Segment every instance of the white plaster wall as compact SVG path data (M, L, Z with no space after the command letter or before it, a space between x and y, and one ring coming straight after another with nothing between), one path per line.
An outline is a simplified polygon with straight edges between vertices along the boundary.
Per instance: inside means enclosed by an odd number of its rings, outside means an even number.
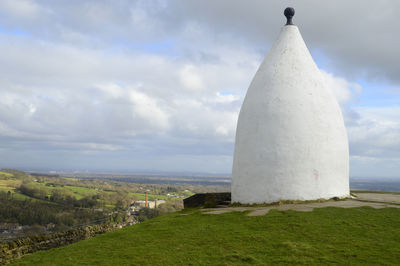
M237 126L232 176L232 202L249 203L269 203L281 200L310 200L322 198L343 197L349 195L349 164L348 141L343 119L339 106L330 89L325 86L323 78L312 58L296 25L287 25L282 28L280 35L261 65L251 83L241 109Z

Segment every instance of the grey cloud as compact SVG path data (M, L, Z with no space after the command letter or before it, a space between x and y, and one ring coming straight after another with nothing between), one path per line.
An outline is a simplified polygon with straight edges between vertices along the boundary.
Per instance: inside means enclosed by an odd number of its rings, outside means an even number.
M235 0L209 1L170 1L169 9L171 14L181 24L191 20L196 20L215 30L215 34L228 31L234 33L239 42L244 39L253 44L268 48L264 43L271 43L278 34L278 30L285 22L282 12L286 6L294 6L296 10L294 21L299 27L308 45L312 51L317 50L323 51L330 60L336 73L352 79L357 75L366 73L369 78L386 78L399 85L400 79L398 67L399 55L395 52L400 39L397 27L397 15L400 11L400 3L396 1L377 1L367 0L347 1L343 0L335 1L313 1L309 0L299 1L243 1Z
M288 4L296 8L295 22L300 28L311 51L322 51L327 57L336 74L352 79L362 74L372 79L387 79L399 86L399 80L397 45L400 40L397 31L397 15L400 11L400 3L396 1L385 1L361 0L347 1L343 0L327 2L306 0L298 1L243 1L239 0L199 1L195 0L181 1L174 0L166 1L108 1L56 1L36 1L39 15L35 18L22 19L16 14L9 14L2 22L11 27L17 25L34 36L53 41L79 43L93 47L105 47L119 43L144 44L178 38L191 25L200 29L199 35L193 35L193 46L198 42L204 45L202 36L204 29L216 39L234 46L240 43L253 46L260 54L264 54L278 34L280 27L286 22L281 12ZM205 60L215 60L215 56L211 53Z

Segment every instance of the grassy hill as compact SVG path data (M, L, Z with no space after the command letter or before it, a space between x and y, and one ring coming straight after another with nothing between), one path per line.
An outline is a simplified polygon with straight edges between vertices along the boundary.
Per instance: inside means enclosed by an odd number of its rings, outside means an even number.
M235 212L216 215L202 213L198 210L187 210L158 217L146 222L60 248L34 253L14 262L14 265L178 265L186 264L201 265L264 264L354 264L358 265L371 264L398 264L400 260L400 209L389 208L375 209L368 207L349 209L335 208L329 207L307 212L283 211L272 210L265 216L248 216L244 213Z

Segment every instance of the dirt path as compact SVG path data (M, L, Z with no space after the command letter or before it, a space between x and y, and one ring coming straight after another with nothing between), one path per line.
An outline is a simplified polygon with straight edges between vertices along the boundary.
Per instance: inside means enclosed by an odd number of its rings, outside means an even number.
M358 200L365 200L369 201L382 202L391 203L400 204L400 194L382 193L355 193L357 197Z
M311 211L315 208L333 207L350 208L360 207L365 206L369 206L376 209L381 208L391 207L396 208L400 208L400 194L392 194L370 193L357 193L357 199L349 199L342 201L330 201L318 203L290 204L286 204L273 206L261 207L239 207L217 208L207 209L201 210L207 214L218 214L230 212L235 211L251 211L247 216L258 216L267 214L271 209L284 210Z

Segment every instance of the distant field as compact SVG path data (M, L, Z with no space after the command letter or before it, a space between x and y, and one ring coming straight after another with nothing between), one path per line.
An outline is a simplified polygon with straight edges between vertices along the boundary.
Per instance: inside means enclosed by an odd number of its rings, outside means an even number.
M66 185L61 186L56 184L55 186L51 185L54 183L47 183L31 182L27 185L33 186L31 187L39 188L47 192L50 196L53 190L57 190L65 194L66 195L70 195L74 197L79 200L83 198L83 197L95 195L99 193L99 191L97 190L85 187Z
M95 195L99 192L97 190L84 187L67 185L63 186L57 184L53 185L49 185L50 183L28 182L28 185L35 188L39 188L44 191L49 195L51 195L53 190L58 190L66 195L70 195L74 197L79 200L86 196L90 196ZM12 198L17 199L23 200L27 199L38 200L20 193L16 189L22 184L22 180L14 178L12 174L0 171L0 191L8 192L8 191L12 192Z
M103 180L115 181L132 183L143 184L152 184L177 185L193 185L216 186L225 186L228 188L230 185L230 177L195 177L187 176L175 177L167 176L141 175L137 176L133 175L122 176L110 176L94 175L88 178L83 174L78 178L82 180L89 179L94 179L92 178Z
M148 194L148 200L153 200L157 199L162 200L167 200L172 199L165 195ZM137 200L145 200L145 193L132 193L134 192L128 194L128 196L135 198L137 198Z
M383 209L373 209L368 207L350 209L334 208L316 209L312 212L279 211L274 210L263 216L248 216L244 213L235 212L217 215L203 214L198 210L187 210L158 217L146 222L63 247L31 254L16 262L12 265L179 265L203 265L282 264L324 265L328 264L351 265L398 265L400 258L400 209L387 208Z
M63 188L72 192L77 199L80 199L86 196L90 196L95 195L99 193L97 190L84 187L75 186L71 186L67 185L68 186L64 186Z
M13 175L9 173L1 171L0 172L0 178L4 177L2 178L7 177L12 177Z
M9 180L0 180L0 189L3 190L12 190L17 187L21 184L21 181L19 180L7 179Z
M13 175L5 172L1 172L0 170L0 190L5 191L13 190L20 185L22 181L20 180L12 179Z
M0 171L0 191L6 192L6 194L9 190L11 192L11 196L13 199L22 200L28 199L35 200L35 199L20 193L16 191L16 188L23 182L20 180L13 179L13 175L12 174Z

